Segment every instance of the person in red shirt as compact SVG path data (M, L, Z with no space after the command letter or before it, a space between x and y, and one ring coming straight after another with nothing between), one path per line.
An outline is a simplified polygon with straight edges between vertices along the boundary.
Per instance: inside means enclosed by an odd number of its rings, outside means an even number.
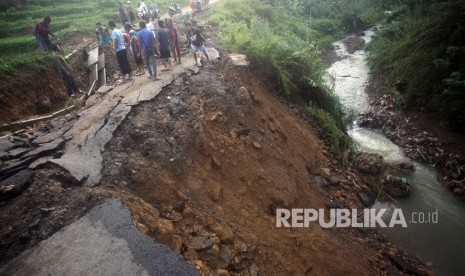
M181 55L179 43L177 30L173 23L172 19L168 19L167 22L167 24L168 30L171 36L170 44L171 52L173 53L174 61L178 63L179 64L181 64Z
M60 47L51 43L49 36L55 37L55 35L52 31L51 27L50 26L51 20L50 16L46 16L44 19L36 24L33 30L33 34L36 38L38 42L40 49L45 52L46 51L52 51L61 52L61 51Z

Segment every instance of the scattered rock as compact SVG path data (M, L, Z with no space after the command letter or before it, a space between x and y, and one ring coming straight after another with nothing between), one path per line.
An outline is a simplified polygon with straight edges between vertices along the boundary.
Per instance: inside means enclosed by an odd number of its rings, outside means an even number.
M233 242L234 240L234 235L233 231L229 228L225 226L218 224L217 224L213 226L212 225L211 230L218 236L222 243L228 244Z
M409 171L415 171L415 167L412 163L408 162L403 162L399 164L398 165L399 169Z
M6 139L0 139L0 152L4 152L9 150L16 146L17 145L13 143Z
M329 185L334 186L340 185L339 184L339 178L336 176L331 176L330 178L329 176L328 182L329 180Z
M158 220L158 226L156 230L157 236L161 241L167 241L171 239L174 233L174 229L172 223L168 220L160 218Z
M198 236L193 238L190 244L190 247L196 251L204 251L208 250L213 247L214 244L211 239L202 236Z
M218 157L214 156L212 158L212 162L214 166L219 167L221 166L221 162L219 161Z
M322 176L326 177L330 177L331 175L331 170L328 168L322 168L321 170Z
M252 129L246 128L244 128L237 131L237 136L239 137L244 136L248 136L250 134L251 130Z
M30 156L30 157L23 159L19 160L17 159L8 161L4 163L4 167L0 170L0 180L3 179L7 178L13 175L22 170L27 169L28 166L38 158L34 156Z
M11 185L13 186L13 188L10 192L6 193L0 194L0 201L6 200L10 198L21 194L25 190L29 187L31 178L32 178L34 174L33 171L29 170L23 170L6 179L0 182L0 187L5 187Z
M250 275L251 276L258 276L260 271L259 267L255 264L252 264L249 269Z
M354 162L356 169L365 174L373 175L377 175L381 173L384 169L386 166L381 155L373 153L357 152L354 158Z
M406 196L410 195L411 191L412 191L412 187L405 178L403 178L395 176L388 174L381 180L381 184L383 185L383 189L390 195L394 197L406 197Z
M238 136L236 132L237 131L231 130L230 133L230 135L232 139L236 139Z
M370 190L366 188L362 188L357 191L360 198L364 205L368 207L374 204L376 197L376 195Z
M262 148L261 144L256 141L253 142L253 147L257 149L261 149Z
M214 273L213 275L216 276L228 276L230 275L228 271L223 269L217 269Z
M17 149L13 149L9 151L8 150L8 155L9 159L14 159L18 158L22 156L33 149L29 148L15 148Z
M409 274L417 275L421 275L424 274L419 272L416 268L411 265L401 257L400 256L388 254L389 259L391 260L398 269Z
M220 244L221 242L219 238L215 236L216 237L212 237L211 239L214 244Z
M221 268L225 268L230 264L233 257L233 255L232 251L229 246L222 246L218 255L217 266Z
M172 238L171 247L175 252L180 253L182 249L182 239L181 237L177 235L173 235Z
M25 154L21 159L25 159L29 157L35 156L36 158L37 159L44 156L49 155L51 155L58 151L65 143L65 141L61 138L60 138L48 143L42 144L40 147Z
M63 125L63 126L57 130L52 131L44 135L40 136L34 140L33 139L32 144L37 145L48 143L57 139L58 139L67 131L73 126L74 122L68 122L64 124Z

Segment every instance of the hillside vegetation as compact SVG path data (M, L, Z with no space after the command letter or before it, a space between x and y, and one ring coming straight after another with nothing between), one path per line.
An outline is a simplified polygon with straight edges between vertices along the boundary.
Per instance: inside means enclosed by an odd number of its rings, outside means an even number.
M345 132L344 111L339 99L334 95L324 83L325 70L320 59L321 51L330 45L334 41L342 37L348 32L362 29L371 24L380 14L372 2L364 1L347 1L339 3L330 3L326 1L295 1L291 2L250 0L232 0L223 2L216 6L213 15L213 20L221 25L223 32L221 36L223 44L229 49L247 54L253 65L261 69L266 68L274 74L284 94L291 97L299 96L308 103L307 112L321 121L326 135L333 147L333 152L337 153L347 147L347 136Z
M410 0L406 1L391 1L392 15L383 24L380 32L369 47L370 56L369 58L375 74L386 74L391 84L399 81L406 84L406 89L402 93L400 102L402 107L423 107L435 114L443 124L452 130L460 132L465 132L465 15L465 2L458 0L443 1L437 0Z

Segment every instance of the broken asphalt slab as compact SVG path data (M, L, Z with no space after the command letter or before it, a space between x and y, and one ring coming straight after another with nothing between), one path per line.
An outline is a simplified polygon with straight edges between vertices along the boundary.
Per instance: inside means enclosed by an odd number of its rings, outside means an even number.
M38 276L45 275L176 275L199 275L196 269L185 261L182 256L169 249L167 246L155 243L152 239L140 233L132 223L130 212L118 200L110 199L100 205L95 207L79 220L57 232L48 239L42 242L36 247L28 250L0 269L0 275L34 275Z
M135 78L132 82L116 87L111 91L104 95L100 101L82 112L79 119L70 130L66 132L63 136L66 140L70 139L65 148L65 153L59 158L48 161L61 167L71 175L77 182L82 183L87 186L93 186L99 183L101 176L102 164L103 158L101 154L104 150L105 145L111 140L114 132L126 117L133 106L145 101L153 100L161 91L164 87L170 84L174 79L179 77L182 73L189 72L197 73L199 69L194 64L193 58L187 60L181 65L177 65L168 73L158 74L161 80L153 82L145 77L141 77Z
M31 178L33 177L34 173L33 171L29 170L26 169L21 171L6 179L0 182L0 187L6 186L13 185L14 187L12 191L8 193L0 194L0 201L6 200L12 197L16 196L20 194L29 187Z
M45 156L53 155L62 148L65 142L61 137L49 143L41 144L41 146L32 150L28 149L27 153L21 156L20 159L15 159L5 162L0 172L0 179L4 179L12 175L21 170L26 168L32 163L38 159Z

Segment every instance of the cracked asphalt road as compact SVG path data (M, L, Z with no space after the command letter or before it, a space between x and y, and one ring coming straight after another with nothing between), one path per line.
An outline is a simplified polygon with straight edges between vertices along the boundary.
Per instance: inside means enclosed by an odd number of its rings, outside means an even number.
M103 159L101 154L105 146L110 140L114 132L130 111L132 106L138 105L142 102L153 100L161 91L161 89L169 84L182 73L189 71L196 73L199 69L195 66L193 58L185 58L183 64L174 66L173 70L168 73L157 74L161 80L155 82L151 81L145 76L136 77L133 81L117 87L104 96L101 100L91 107L82 112L79 119L70 130L64 134L65 139L69 140L65 147L65 154L60 158L49 161L54 163L69 172L72 177L78 182L88 186L93 186L99 183L101 177L102 163Z

